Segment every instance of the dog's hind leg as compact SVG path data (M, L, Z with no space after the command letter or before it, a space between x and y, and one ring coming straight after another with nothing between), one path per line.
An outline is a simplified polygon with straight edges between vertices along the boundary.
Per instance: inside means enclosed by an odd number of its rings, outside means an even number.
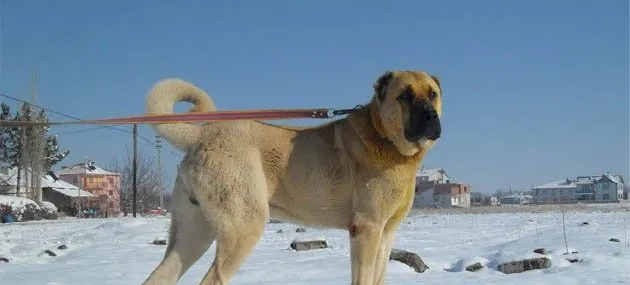
M219 197L220 203L215 203L218 201L210 197L209 201L216 202L204 207L209 215L208 219L217 225L217 240L216 255L213 263L200 284L211 285L228 285L231 278L246 259L262 235L269 215L269 208L267 199L266 184L260 164L256 161L250 165L232 168L231 173L219 178L223 183L219 184L215 182L221 189L213 193Z
M173 195L170 231L168 245L163 259L146 280L143 285L167 285L176 284L179 279L208 249L214 239L214 232L200 209L196 200L192 199L187 192L182 189L181 181L176 181L176 188Z

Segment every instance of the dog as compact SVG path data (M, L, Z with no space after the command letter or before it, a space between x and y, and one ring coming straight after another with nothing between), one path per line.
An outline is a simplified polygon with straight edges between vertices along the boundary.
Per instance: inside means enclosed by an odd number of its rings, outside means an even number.
M311 127L282 126L254 120L216 121L203 124L175 123L153 125L154 130L171 144L186 153L179 166L173 192L169 241L164 257L142 284L176 284L182 275L204 254L213 242L217 242L214 261L200 283L209 285L228 284L259 240L269 218L319 228L343 229L348 231L351 256L351 285L384 285L387 264L398 226L407 215L413 203L416 171L427 153L441 136L442 91L439 79L426 71L406 70L388 70L381 74L373 84L374 94L369 102L342 118ZM147 112L152 115L173 113L174 104L182 101L194 104L190 112L211 112L216 110L214 102L203 89L181 79L169 78L157 82L149 92L146 101Z

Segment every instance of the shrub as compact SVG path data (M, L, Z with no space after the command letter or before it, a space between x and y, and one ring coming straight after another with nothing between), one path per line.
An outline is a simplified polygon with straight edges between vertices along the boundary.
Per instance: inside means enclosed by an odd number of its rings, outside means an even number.
M12 215L17 222L46 219L57 219L58 217L57 208L51 203L47 201L43 201L41 206L29 199L11 196L0 196L0 217L8 214Z

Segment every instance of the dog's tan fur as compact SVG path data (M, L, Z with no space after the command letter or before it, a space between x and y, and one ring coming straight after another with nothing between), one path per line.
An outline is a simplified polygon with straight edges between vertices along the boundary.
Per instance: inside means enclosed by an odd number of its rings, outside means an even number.
M383 74L374 85L375 93L369 104L344 118L319 126L305 128L278 126L256 121L213 122L201 125L179 123L155 125L156 131L172 144L186 152L178 170L173 197L169 244L162 261L143 284L174 284L207 249L215 239L217 246L215 260L200 284L227 284L260 238L269 217L314 227L346 229L350 232L352 284L369 285L384 283L387 262L398 225L406 216L413 202L416 169L435 141L424 139L414 142L406 141L403 131L411 110L397 99L404 88L412 88L416 100L426 100L430 91L437 93L437 97L430 101L441 118L441 87L436 77L421 71L394 71ZM169 114L177 101L187 101L195 104L193 111L215 111L215 104L204 91L194 85L178 79L168 79L157 83L147 97L148 114Z

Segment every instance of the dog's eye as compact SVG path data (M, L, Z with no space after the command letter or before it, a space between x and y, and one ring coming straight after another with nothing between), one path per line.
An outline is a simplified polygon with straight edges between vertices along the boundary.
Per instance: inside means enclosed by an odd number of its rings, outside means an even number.
M411 103L413 101L414 97L414 95L412 91L410 90L405 90L399 97L399 99L403 100L409 103Z
M434 91L430 91L428 95L428 98L432 101L436 99L437 95L438 94Z

